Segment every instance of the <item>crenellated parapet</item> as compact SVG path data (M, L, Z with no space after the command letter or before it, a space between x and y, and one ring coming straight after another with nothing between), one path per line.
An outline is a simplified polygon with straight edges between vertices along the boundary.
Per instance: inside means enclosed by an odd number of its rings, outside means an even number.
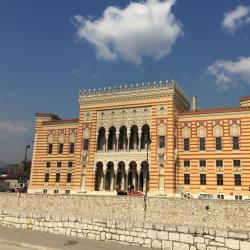
M145 84L145 83L138 84L124 85L103 88L95 89L87 89L79 91L79 103L85 105L97 104L106 103L129 102L137 100L145 100L162 98L167 97L172 97L176 95L180 98L187 107L189 107L189 99L185 92L181 88L173 79L171 82L167 81L154 82Z

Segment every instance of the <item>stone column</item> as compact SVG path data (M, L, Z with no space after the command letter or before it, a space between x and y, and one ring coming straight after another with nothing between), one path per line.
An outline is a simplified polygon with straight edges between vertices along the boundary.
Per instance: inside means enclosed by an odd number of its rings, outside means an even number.
M129 151L129 148L130 144L129 146L130 142L130 133L128 133L127 136L127 151Z
M105 192L106 178L106 169L107 168L103 169L103 175L102 188L103 186L102 191L104 190Z
M116 133L116 149L118 152L119 148L119 133Z
M128 187L128 181L129 177L128 179L129 173L129 165L128 168L125 168L126 179L126 183L125 188L127 191Z
M145 194L146 190L146 176L147 176L145 172L143 172L143 191Z
M136 188L136 174L134 169L133 168L132 177L132 183L134 187L135 190Z
M121 173L121 190L125 190L125 173L123 170Z
M142 132L140 129L138 132L139 142L138 146L138 150L141 151L141 142Z
M105 150L107 153L108 149L108 140L109 134L107 133L105 133Z

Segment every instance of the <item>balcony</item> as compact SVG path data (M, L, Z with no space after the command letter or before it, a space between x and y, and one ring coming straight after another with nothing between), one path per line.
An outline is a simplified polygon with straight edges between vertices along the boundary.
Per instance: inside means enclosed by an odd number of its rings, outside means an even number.
M145 149L141 149L140 151L137 149L130 149L129 151L127 150L107 150L109 151L98 150L95 154L95 162L102 161L102 162L115 161L119 162L120 161L125 161L129 162L133 160L136 161L141 162L146 160L147 156L147 150ZM150 161L150 148L148 152L149 153L148 157Z

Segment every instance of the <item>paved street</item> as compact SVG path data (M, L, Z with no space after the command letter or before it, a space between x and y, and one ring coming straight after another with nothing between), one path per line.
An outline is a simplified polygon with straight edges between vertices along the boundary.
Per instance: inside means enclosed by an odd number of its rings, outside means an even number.
M32 250L29 248L25 248L17 246L2 244L0 244L0 250Z
M0 226L0 250L28 250L32 249L41 250L98 250L136 250L143 249L140 247L135 247L119 245L120 244L107 243L98 241L86 240L78 238L69 237L61 235L52 234L35 231L8 228ZM28 245L30 247L24 247Z

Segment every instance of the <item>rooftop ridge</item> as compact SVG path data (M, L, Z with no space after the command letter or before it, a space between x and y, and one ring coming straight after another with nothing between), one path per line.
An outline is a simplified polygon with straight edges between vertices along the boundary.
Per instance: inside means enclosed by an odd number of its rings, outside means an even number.
M169 89L173 89L177 90L182 97L187 101L189 102L189 100L188 96L177 83L173 80L170 83L167 79L165 82L161 81L157 82L156 81L152 82L148 82L147 84L143 83L139 83L127 85L128 84L123 85L119 85L119 87L115 86L111 86L102 88L95 89L97 88L91 89L84 89L79 91L79 96L91 96L104 94L115 93L123 92L140 90L153 89L164 89L162 88Z

